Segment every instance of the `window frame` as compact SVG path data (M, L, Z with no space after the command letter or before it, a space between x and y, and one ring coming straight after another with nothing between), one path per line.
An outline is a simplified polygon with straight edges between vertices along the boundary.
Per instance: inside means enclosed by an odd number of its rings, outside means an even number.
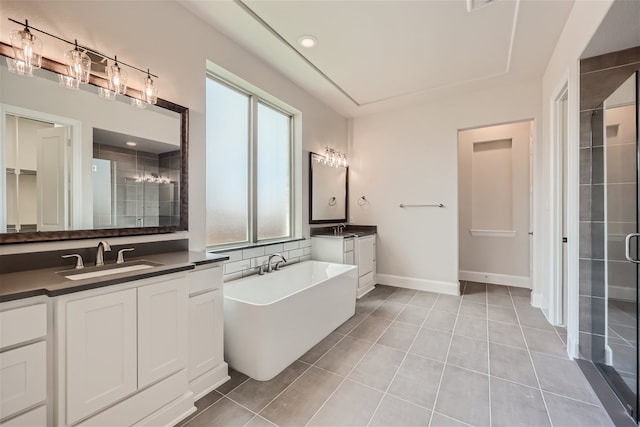
M280 242L285 242L299 239L298 233L296 229L296 175L296 131L298 116L294 110L277 104L284 104L273 97L257 93L262 91L252 90L244 85L240 85L211 71L207 71L206 78L248 97L248 156L247 160L248 182L247 195L248 207L247 240L227 243L213 244L205 241L206 248L218 250L233 248L242 248L262 246ZM288 118L289 138L288 144L289 158L289 219L288 224L289 232L288 236L266 239L258 239L258 193L257 189L258 179L258 127L259 117L257 113L259 103L284 115ZM205 207L205 225L209 219L208 213Z

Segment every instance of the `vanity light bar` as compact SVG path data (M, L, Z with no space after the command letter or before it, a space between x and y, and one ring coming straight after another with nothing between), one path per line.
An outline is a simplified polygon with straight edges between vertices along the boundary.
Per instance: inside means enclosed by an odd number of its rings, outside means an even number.
M346 154L338 151L328 146L325 147L325 151L324 155L321 155L314 153L313 159L318 163L334 167L347 167L347 161Z
M143 80L144 86L140 91L142 102L153 104L157 103L157 89L151 77L158 79L157 75L150 73L149 69L145 70L116 59L117 56L111 57L96 50L83 45L78 44L77 40L71 41L28 24L28 20L25 19L24 23L8 17L9 21L20 25L24 25L23 33L29 34L31 30L38 32L58 40L74 46L76 51L80 52L80 49L107 60L113 61L116 67L121 66L125 66L144 74ZM10 62L15 66L10 68L16 69L18 64L21 60L16 53L16 46L13 46L15 58L7 58L8 63ZM64 86L69 87L70 86L66 78ZM20 73L18 74L31 75L33 73ZM108 99L112 99L116 96L111 97L104 97ZM85 79L82 79L81 82L86 83ZM115 91L116 94L121 92ZM126 85L124 89L126 92Z

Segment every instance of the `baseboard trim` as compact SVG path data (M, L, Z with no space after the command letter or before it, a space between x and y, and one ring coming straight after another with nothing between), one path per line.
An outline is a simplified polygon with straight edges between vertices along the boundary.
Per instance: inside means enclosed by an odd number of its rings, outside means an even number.
M532 292L531 295L531 305L536 308L538 308L542 310L545 317L549 321L548 317L545 312L545 307L546 309L544 295L540 293Z
M494 273L470 271L461 271L459 273L459 279L462 280L493 284L526 288L531 289L530 282L530 277L498 274Z
M230 379L228 375L228 366L226 362L223 362L212 369L193 379L189 383L189 388L194 394L194 399L196 401L215 389Z
M376 283L386 285L417 290L433 292L451 295L460 295L460 288L459 283L453 282L448 282L429 280L393 275L380 274L376 274Z

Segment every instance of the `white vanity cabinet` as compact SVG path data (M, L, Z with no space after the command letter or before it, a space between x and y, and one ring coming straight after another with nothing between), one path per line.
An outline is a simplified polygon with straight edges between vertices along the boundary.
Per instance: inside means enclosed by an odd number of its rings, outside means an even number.
M56 425L101 425L166 424L193 409L193 395L188 389L187 366L188 300L189 285L188 272L181 272L56 297L54 305L55 317L57 383Z
M47 405L48 373L47 341L48 307L46 298L36 298L0 303L0 426L49 426Z
M355 250L358 262L359 272L359 276L357 293L357 297L359 298L372 290L375 286L376 262L376 235L365 235L367 236L358 237L356 241L356 250Z
M354 253L355 243L356 238L352 237L348 237L344 238L332 236L315 236L311 238L312 242L312 259L322 261L329 262L352 265L357 265Z
M223 358L223 278L222 263L200 265L189 273L190 284L189 297L188 370L189 388L194 394L194 399L196 400L213 390L228 379L228 367Z
M321 261L354 265L358 265L359 277L357 292L357 298L361 297L372 290L375 286L376 262L376 234L354 237L324 236L314 236L311 238L312 242L312 259Z

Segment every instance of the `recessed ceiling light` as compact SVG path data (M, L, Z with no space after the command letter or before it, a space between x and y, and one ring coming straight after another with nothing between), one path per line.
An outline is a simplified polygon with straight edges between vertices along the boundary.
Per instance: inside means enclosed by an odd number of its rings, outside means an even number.
M307 48L311 48L315 47L318 43L317 39L313 36L305 35L306 36L301 36L298 40L298 42L302 47Z
M128 146L131 146L132 147L137 145L137 143L135 142L130 141L126 142L127 147Z

